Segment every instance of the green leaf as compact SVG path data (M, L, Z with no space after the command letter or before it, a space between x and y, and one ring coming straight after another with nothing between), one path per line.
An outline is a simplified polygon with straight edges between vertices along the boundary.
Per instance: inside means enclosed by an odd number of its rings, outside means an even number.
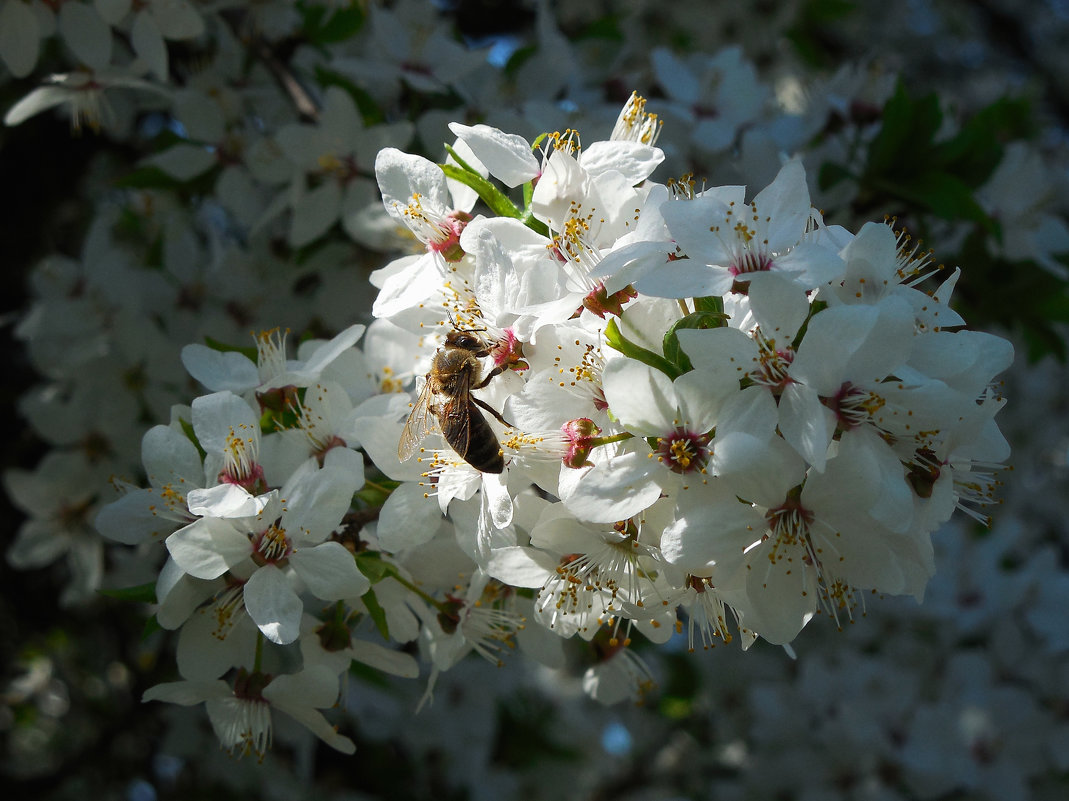
M696 311L676 321L664 335L662 347L666 359L674 364L684 373L689 372L694 369L688 357L679 344L677 332L681 329L707 329L727 326L728 315L721 311Z
M576 36L576 40L591 39L603 39L612 42L624 42L624 35L620 27L619 18L615 15L609 15L598 18L589 24Z
M391 563L385 561L377 551L364 551L356 554L355 558L358 569L369 579L371 583L375 584L387 577L399 575L397 567Z
M533 45L516 48L504 66L503 73L509 77L514 77L521 67L536 55L538 51L537 47Z
M206 452L201 445L195 433L191 422L180 417L179 422L183 432L186 436L195 446L202 461L206 456Z
M720 315L724 315L724 305L723 298L719 296L693 297L693 306L696 312L708 312Z
M186 197L213 193L215 185L222 171L222 166L218 164L185 181L180 180L170 175L157 166L147 165L135 168L130 172L114 180L113 184L118 188L131 189L158 189L176 192ZM183 140L187 145L188 141Z
M555 762L576 762L580 757L580 750L565 732L558 712L554 706L548 705L530 689L519 688L517 692L505 696L496 705L496 733L492 758L495 763L516 770L537 770Z
M322 46L346 41L355 35L364 25L365 15L359 4L354 2L346 7L331 9L322 5L309 5L305 3L299 3L298 8L303 18L304 36L313 44Z
M447 177L464 184L475 190L482 201L498 216L508 217L519 219L523 216L520 210L491 182L477 173L456 165L446 164L439 165Z
M209 348L221 352L235 352L243 354L255 364L258 360L258 349L254 346L240 346L229 344L213 338L209 336L204 336L205 345Z
M361 598L380 634L385 640L389 640L389 634L388 625L385 612L377 600L373 590L369 590Z
M366 127L386 123L386 115L370 94L342 74L316 65L315 70L316 81L324 90L332 85L340 88L350 96L360 113L363 122Z
M623 336L617 325L616 320L612 318L605 330L605 338L608 345L628 357L639 361L663 372L673 380L686 372L661 355L635 344Z
M932 141L942 122L942 113L939 107L938 97L933 93L915 101L910 98L903 82L899 81L894 94L884 106L881 129L869 146L866 174L873 175L893 174L905 165L916 165L916 159L930 149Z
M914 198L918 205L929 208L934 215L947 220L966 220L979 223L989 230L993 232L993 222L974 198L970 187L958 177L944 172L928 171L915 176L901 187L902 195Z
M153 634L164 629L159 622L157 616L154 615L146 620L141 636L141 640L145 641Z
M114 185L119 188L128 189L153 189L172 190L182 187L183 183L156 166L141 166L114 180Z
M102 595L119 600L146 603L156 603L156 586L155 582L151 582L144 584L130 587L113 589L99 589L98 592Z
M444 143L444 147L448 155L452 157L458 166L470 173L477 176L482 177L481 174L464 159L460 156L452 146L447 143Z
M387 689L391 686L391 682L384 672L358 661L354 660L350 663L349 672L350 675L361 680L366 683L377 687L381 689Z
M1031 260L1011 261L992 255L982 229L978 227L965 240L959 253L947 260L951 264L962 264L963 270L953 296L953 305L969 322L971 327L986 329L995 327L1017 331L1025 342L1028 358L1032 362L1051 355L1064 362L1069 355L1061 325L1069 316L1069 284ZM1002 289L1009 281L1012 285L1015 302L1007 303Z
M805 0L794 12L795 23L785 30L785 34L801 58L812 66L834 66L835 57L835 34L828 32L829 24L856 10L856 3L851 0Z
M820 168L818 174L818 186L823 190L828 190L844 180L849 180L854 177L850 170L843 165L833 163L829 162L825 162Z

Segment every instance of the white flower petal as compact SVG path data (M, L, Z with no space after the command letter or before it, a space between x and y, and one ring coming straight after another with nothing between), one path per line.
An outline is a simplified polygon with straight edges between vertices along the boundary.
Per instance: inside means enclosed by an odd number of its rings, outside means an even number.
M793 159L783 165L772 184L761 191L753 200L759 215L769 218L767 247L774 252L782 251L795 245L801 238L806 229L811 212L810 199L803 166L799 159Z
M204 470L200 455L192 441L183 433L168 426L159 425L149 429L142 438L141 451L142 463L151 484L159 488L174 483L176 490L187 491L201 485L204 480Z
M511 525L513 514L513 502L506 483L507 473L500 474L482 474L482 492L485 500L485 504L490 514L490 518L497 529L505 529Z
M818 471L824 471L828 447L832 440L836 424L834 413L822 404L816 390L803 384L789 383L784 389L779 402L779 427L784 438L797 452Z
M798 331L807 318L810 308L804 288L773 273L759 275L762 280L752 280L749 295L752 313L760 326L762 335L768 339L775 340L777 347L782 350L792 343Z
M227 521L211 517L199 519L170 535L166 541L167 549L176 563L187 573L195 578L208 579L216 578L251 555L252 546L248 538Z
M644 436L662 436L672 431L679 422L678 400L671 379L659 370L628 358L610 360L605 366L602 379L603 389L610 411L629 431Z
M209 453L221 453L227 445L227 438L234 435L259 442L259 421L256 414L246 401L231 392L223 391L196 398L192 404L192 422L195 434L202 448Z
M427 497L426 489L416 482L405 482L392 492L382 507L377 528L377 535L383 548L391 552L396 553L411 547L418 547L433 538L438 529L442 519L442 513L437 503Z
M355 746L350 739L341 735L316 709L332 706L337 699L339 690L338 676L324 665L313 665L296 674L284 674L276 677L264 688L263 695L273 706L296 720L333 748L347 754L355 753Z
M399 223L407 225L403 210L411 203L414 193L418 193L424 205L437 211L450 211L451 201L444 175L440 167L423 157L407 154L395 148L385 148L377 154L375 165L376 176L386 209Z
M303 604L280 569L274 565L270 564L258 568L244 585L244 600L246 609L263 634L274 643L285 644L293 642L298 638Z
M67 102L70 98L70 90L64 87L53 85L39 86L14 104L5 115L4 121L7 126L15 126L44 111Z
M299 372L304 375L316 376L340 356L354 346L366 330L366 326L362 324L354 324L342 331L330 340L318 346L310 357L306 360L303 368Z
M293 552L289 558L289 563L311 592L319 598L329 601L362 597L370 587L370 582L358 569L352 554L340 543L331 541L309 548L300 548Z
M183 347L181 353L181 361L191 376L211 391L228 391L240 393L256 387L261 383L256 364L245 355L235 351L221 351L198 344L188 344Z
M31 73L36 64L40 47L40 36L36 17L29 4L15 0L9 0L0 9L0 58L15 78L24 78Z
M137 56L148 65L149 71L159 80L165 82L168 78L168 52L162 35L152 15L143 10L136 15L131 31L131 43Z
M491 553L486 569L487 573L494 578L516 587L539 588L554 574L559 562L544 551L518 546L497 548Z
M541 168L538 160L534 156L530 145L522 136L505 133L496 128L482 124L467 126L453 121L449 126L450 130L468 145L491 174L507 186L513 188L533 179L539 174Z
M132 5L132 0L93 0L93 5L103 20L113 27L117 27L122 22L124 18L130 10Z
M81 63L93 70L102 70L110 65L112 48L112 36L111 29L92 6L79 2L63 3L60 8L58 18L58 27L59 33Z
M353 659L381 671L405 678L417 678L420 672L419 664L411 655L373 643L362 640L353 640L350 647Z
M573 514L580 519L595 522L613 522L630 518L652 505L661 496L661 486L650 477L653 470L665 470L647 455L636 452L624 452L590 469L576 471L565 468L561 478L562 499Z
M724 596L740 615L740 625L756 631L761 637L774 644L785 644L791 642L810 620L816 611L817 590L812 585L814 578L803 562L804 552L800 549L781 546L774 559L768 557L769 547L767 543L754 551L750 561L752 569L746 571L745 593L723 592Z
M287 504L282 517L282 524L291 538L305 544L321 543L341 522L352 503L352 497L357 488L357 477L346 471L336 467L326 467L306 474L295 482L288 482L282 491Z
M116 500L102 507L93 522L94 526L105 538L128 545L137 545L149 540L158 540L171 533L176 525L175 521L159 514L157 510L162 500L157 492L149 489L141 489L128 492Z
M253 668L258 633L256 628L246 616L242 615L231 630L224 637L220 636L220 622L212 613L211 608L205 608L190 618L180 630L176 652L176 661L181 675L189 679L209 681L220 678L229 670L236 667Z
M204 22L196 8L186 0L149 0L149 8L164 37L174 40L181 40L194 38L200 36L204 31Z
M232 695L231 687L224 681L220 680L212 681L181 681L158 684L146 690L142 697L143 702L157 700L187 706L203 703L206 699L228 697Z
M159 602L155 618L164 629L175 630L182 626L196 610L200 608L215 593L223 588L224 580L205 581L193 578L186 574L173 559L169 558L162 569L156 585L156 596Z
M342 198L342 188L337 182L329 180L300 196L293 204L293 212L289 234L289 243L295 247L302 247L314 241L326 232L338 219Z
M748 335L736 328L730 327L708 329L683 329L676 332L682 348L696 369L709 374L724 382L735 380L736 385L753 370L759 367L757 345Z
M589 175L596 176L609 171L616 171L622 174L627 184L634 186L645 180L664 159L664 153L659 148L637 142L627 141L597 141L582 150L578 162Z
M274 495L270 494L254 496L241 486L226 483L207 488L196 488L187 493L187 506L191 514L202 517L227 518L236 518L253 517L260 514Z
M879 312L877 308L865 305L828 307L811 319L789 371L792 378L810 385L822 396L831 397L839 390L844 380L848 378L846 371L856 350L869 335L878 322Z
M697 575L707 575L717 565L736 566L741 561L744 549L759 540L767 527L763 514L750 504L740 502L731 487L717 478L703 485L698 485L680 494L678 503L679 517L663 530L660 541L661 552L669 562Z
M667 261L652 270L643 269L643 275L633 277L633 286L641 293L652 297L671 298L681 298L720 295L729 290L734 280L727 270L711 267L699 259L682 259L673 261ZM651 258L656 262L658 258L654 254Z
M215 153L203 146L199 145L180 143L164 151L145 160L145 163L159 168L172 177L180 181L186 181L190 180L214 167L218 162Z

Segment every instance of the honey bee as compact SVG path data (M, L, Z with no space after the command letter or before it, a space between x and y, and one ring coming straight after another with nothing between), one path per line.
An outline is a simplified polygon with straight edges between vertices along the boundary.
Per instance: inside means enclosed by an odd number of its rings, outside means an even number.
M476 469L485 473L502 473L504 468L504 458L498 439L478 407L483 408L504 424L509 425L498 412L481 400L472 396L471 391L484 387L504 369L500 366L492 370L480 381L482 367L479 360L491 351L481 340L470 332L456 329L448 334L444 345L435 354L423 388L403 428L398 446L398 457L402 462L411 458L424 437L437 425L446 441L458 455Z

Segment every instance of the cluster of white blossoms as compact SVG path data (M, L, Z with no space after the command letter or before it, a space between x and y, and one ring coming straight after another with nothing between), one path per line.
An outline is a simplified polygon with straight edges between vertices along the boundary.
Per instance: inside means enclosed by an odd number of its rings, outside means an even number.
M515 647L551 668L564 664L563 641L576 637L590 644L583 689L605 704L643 695L653 678L630 647L635 631L657 644L682 631L692 651L739 637L744 648L760 638L786 647L817 613L844 625L864 612L869 593L922 596L935 568L930 534L959 508L978 519L995 499L996 471L1009 449L993 418L1004 402L993 380L1013 359L1008 341L969 329L948 304L958 273L946 274L888 223L869 223L856 233L825 224L811 204L802 164L787 160L772 183L755 194L742 186L699 187L690 177L657 184L659 120L633 95L608 139L583 145L577 131L548 134L533 143L486 125L450 125L457 139L444 166L386 147L374 166L386 210L421 246L375 273L374 323L352 326L331 340L307 340L289 360L282 332L261 333L255 352L187 345L182 363L210 393L172 411L172 424L150 429L141 448L150 488L129 487L95 519L103 535L127 544L163 541L168 557L156 583L157 621L178 634L179 682L156 686L146 698L206 706L215 731L226 748L262 755L271 742L272 708L287 714L340 751L354 746L324 718L353 659L398 676L418 677L417 652L429 666L428 700L438 676L473 651L498 664Z

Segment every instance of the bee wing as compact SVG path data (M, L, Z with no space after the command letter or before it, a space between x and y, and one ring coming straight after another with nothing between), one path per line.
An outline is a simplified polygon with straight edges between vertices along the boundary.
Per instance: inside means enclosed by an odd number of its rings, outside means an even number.
M470 443L472 414L479 414L466 390L465 392L449 400L444 406L441 412L440 421L443 435L447 442L461 458L466 458L469 450Z
M433 393L430 382L426 382L403 428L398 445L398 456L400 461L405 462L413 456L420 443L433 427L433 416L430 411L430 404Z

